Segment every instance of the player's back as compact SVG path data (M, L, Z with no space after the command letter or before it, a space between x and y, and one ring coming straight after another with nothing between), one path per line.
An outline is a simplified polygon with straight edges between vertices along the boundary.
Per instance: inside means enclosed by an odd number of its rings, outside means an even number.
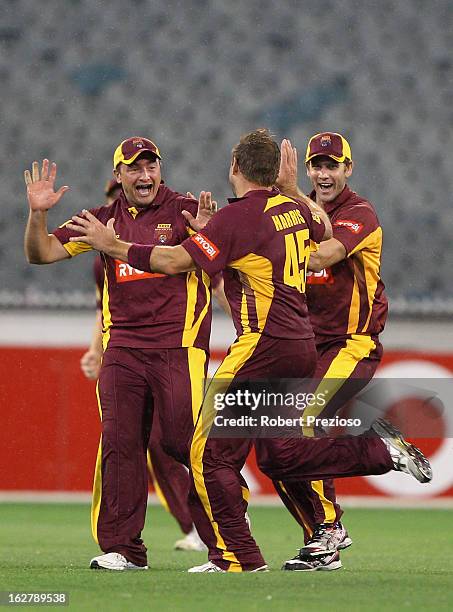
M305 277L311 245L322 240L325 229L323 223L303 204L282 194L277 190L251 190L241 198L230 199L230 204L219 211L202 233L192 238L199 248L211 252L210 257L209 273L225 268L225 293L231 307L233 319L238 335L255 332L279 338L308 338L313 336L305 301Z

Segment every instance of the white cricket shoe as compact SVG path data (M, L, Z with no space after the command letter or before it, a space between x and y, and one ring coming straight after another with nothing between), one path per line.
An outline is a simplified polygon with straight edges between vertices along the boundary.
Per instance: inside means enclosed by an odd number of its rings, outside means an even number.
M285 571L304 571L308 572L317 571L330 571L340 569L342 565L338 551L336 551L316 557L308 557L303 554L301 550L295 557L285 562L282 568Z
M176 541L174 545L174 550L193 551L206 551L207 547L206 546L200 537L195 527L193 527L191 531L183 538Z
M317 524L314 529L312 536L305 546L300 549L299 554L300 557L310 557L323 556L347 548L352 545L352 540L349 536L347 531L341 522Z
M224 570L217 566L213 563L214 562L209 561L207 563L197 566L192 567L188 569L188 573L216 573L214 572L223 573L228 573Z
M113 551L112 553L107 553L93 558L90 563L90 569L105 569L118 571L131 570L147 570L149 566L138 566L130 562L122 555Z
M199 566L195 566L186 570L190 573L228 573L227 571L222 569L209 560L208 562L204 564ZM267 564L258 568L249 571L249 573L252 573L264 571L269 571Z
M400 471L412 475L415 479L422 483L430 482L432 478L432 470L429 461L419 449L405 440L401 432L389 422L380 418L373 422L371 427L383 441L387 447L393 462L393 470Z

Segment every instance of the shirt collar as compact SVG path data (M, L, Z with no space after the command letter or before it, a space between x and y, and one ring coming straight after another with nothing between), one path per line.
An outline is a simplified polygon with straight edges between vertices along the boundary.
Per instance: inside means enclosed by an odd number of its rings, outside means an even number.
M242 197L238 197L228 198L228 202L231 203L239 201L246 199L250 197L260 196L271 197L278 195L281 192L275 187L273 187L272 190L262 189L251 190L245 193Z

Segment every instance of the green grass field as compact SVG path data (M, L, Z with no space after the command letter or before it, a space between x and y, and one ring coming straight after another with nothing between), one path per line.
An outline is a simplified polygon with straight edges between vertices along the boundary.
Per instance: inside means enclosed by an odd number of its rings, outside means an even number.
M298 528L283 508L250 508L253 530L271 570L268 574L186 574L187 567L205 562L205 553L174 552L171 545L180 536L175 521L160 507L150 507L144 537L149 549L150 572L106 572L87 569L90 558L98 553L89 533L89 507L84 505L42 504L5 504L0 504L0 591L68 591L72 610L126 611L161 610L235 611L240 612L273 610L292 611L305 609L352 610L453 610L453 563L452 512L443 510L347 510L346 522L355 545L342 553L343 569L334 572L294 573L280 571L281 562L294 555L301 542Z

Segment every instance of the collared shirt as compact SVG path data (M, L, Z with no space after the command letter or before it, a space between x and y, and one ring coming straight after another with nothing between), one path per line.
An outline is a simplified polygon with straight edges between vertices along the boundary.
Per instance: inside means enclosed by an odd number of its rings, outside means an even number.
M342 243L346 251L346 258L331 267L315 273L309 272L307 279L307 301L311 320L318 344L336 337L346 338L353 334L362 334L377 335L383 330L387 315L388 304L380 274L382 243L382 230L373 205L346 186L335 200L325 205L325 209L332 223L333 237ZM309 195L315 200L315 191Z
M223 269L225 293L231 308L233 320L238 336L254 332L278 338L312 338L313 333L308 317L305 295L305 275L310 249L317 248L314 244L321 240L325 231L325 226L317 215L313 215L306 205L280 193L277 189L269 190L251 190L241 198L234 198L212 218L202 231L181 243L197 264L212 277Z
M208 350L211 319L211 304L210 283L208 275L200 270L171 276L140 271L103 253L104 275L102 304L103 316L104 346L119 346L133 348L172 348L193 346ZM115 232L123 240L140 244L178 245L191 233L181 212L186 209L195 216L197 211L197 202L173 191L161 183L153 204L140 210L130 206L123 193L111 206L103 206L89 211L105 225L109 219L115 218ZM53 232L72 257L92 248L82 242L69 242L69 238L78 234L63 225Z

